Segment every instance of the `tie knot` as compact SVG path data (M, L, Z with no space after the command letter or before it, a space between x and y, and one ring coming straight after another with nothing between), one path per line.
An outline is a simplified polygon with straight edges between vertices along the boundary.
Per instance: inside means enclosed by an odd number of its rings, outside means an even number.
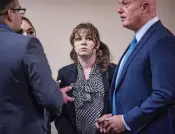
M132 40L132 42L136 44L137 42L136 36L135 34Z
M130 46L131 48L135 47L135 46L137 43L136 35L135 34L131 42Z

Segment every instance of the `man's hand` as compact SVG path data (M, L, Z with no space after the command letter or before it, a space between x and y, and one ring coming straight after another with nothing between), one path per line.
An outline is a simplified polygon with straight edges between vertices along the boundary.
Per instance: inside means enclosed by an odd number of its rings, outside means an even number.
M74 98L67 96L69 95L65 94L73 88L71 86L67 86L65 87L60 89L62 93L63 97L64 103L71 102L75 100Z
M125 127L122 119L122 115L117 115L113 116L104 120L107 122L104 124L104 129L105 127L104 132L105 133L110 133L115 134L120 133L124 131L125 131Z
M97 129L100 129L98 130L102 133L105 131L104 128L105 130L104 126L107 121L106 120L111 117L112 117L112 114L106 114L104 115L98 119L97 119L95 124Z

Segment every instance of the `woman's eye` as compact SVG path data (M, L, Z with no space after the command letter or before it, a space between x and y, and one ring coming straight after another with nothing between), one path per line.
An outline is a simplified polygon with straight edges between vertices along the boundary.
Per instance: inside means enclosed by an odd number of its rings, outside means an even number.
M34 33L35 32L32 31L28 32L28 35L33 35Z
M91 41L93 39L91 37L87 37L86 39Z
M80 41L82 39L80 38L75 38L75 41Z

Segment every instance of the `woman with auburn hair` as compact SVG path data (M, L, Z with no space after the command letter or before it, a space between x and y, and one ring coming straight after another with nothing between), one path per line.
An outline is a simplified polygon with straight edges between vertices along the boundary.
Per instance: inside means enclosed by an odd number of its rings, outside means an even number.
M74 102L63 105L61 114L55 121L55 125L57 129L59 134L95 134L100 133L95 126L95 122L99 117L105 113L108 113L109 109L109 98L108 98L111 81L113 76L116 65L110 63L110 53L109 49L107 45L100 41L99 33L96 27L90 23L81 23L74 28L70 37L70 41L72 48L70 53L70 57L74 63L63 67L58 71L58 75L57 80L60 81L60 89L71 85L72 89L68 94L70 96L76 98Z

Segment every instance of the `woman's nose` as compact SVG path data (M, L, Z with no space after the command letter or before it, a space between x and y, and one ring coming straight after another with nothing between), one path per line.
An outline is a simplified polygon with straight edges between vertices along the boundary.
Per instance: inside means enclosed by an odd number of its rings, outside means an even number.
M86 45L86 39L82 39L82 45Z

